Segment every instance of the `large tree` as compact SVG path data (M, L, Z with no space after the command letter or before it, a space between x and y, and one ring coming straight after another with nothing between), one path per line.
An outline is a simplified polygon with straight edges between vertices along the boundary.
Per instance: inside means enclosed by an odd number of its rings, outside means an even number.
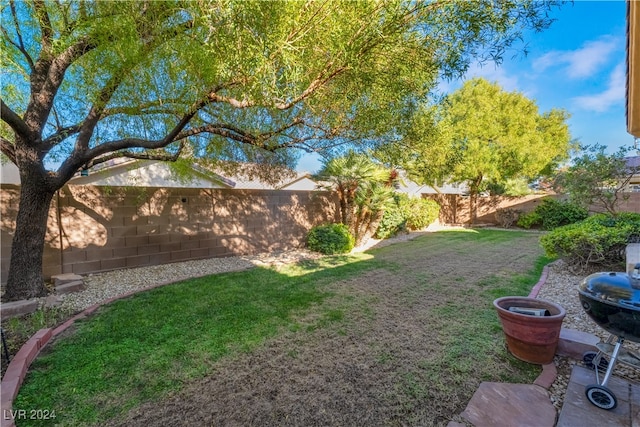
M1 150L20 170L21 194L5 299L12 300L45 295L41 266L47 213L53 195L78 171L118 157L175 160L183 156L227 160L249 160L279 163L289 160L293 149L318 150L348 141L370 142L383 133L395 136L416 103L426 97L439 76L449 77L464 72L470 57L499 58L506 47L520 38L523 28L543 29L551 23L547 13L552 3L533 1L514 2L441 0L437 1L227 1L205 0L181 1L2 1L2 89L0 143Z
M478 194L489 189L504 186L514 179L530 181L537 177L551 175L560 163L568 159L570 151L576 146L571 137L567 123L568 113L557 108L541 114L535 102L516 91L512 92L504 91L499 85L480 78L475 78L464 83L462 87L443 100L439 108L418 111L418 118L414 119L414 135L420 136L425 133L432 139L415 143L419 157L411 159L410 168L413 177L424 182L431 184L439 178L458 183L467 183L470 195L471 221L475 221Z

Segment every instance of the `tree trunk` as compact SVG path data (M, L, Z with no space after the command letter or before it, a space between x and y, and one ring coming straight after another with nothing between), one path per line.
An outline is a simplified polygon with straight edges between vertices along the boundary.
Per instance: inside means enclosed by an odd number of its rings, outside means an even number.
M475 224L477 216L477 195L478 197L476 190L471 189L470 194L470 225L471 225Z
M11 256L6 291L3 297L4 301L13 301L43 296L47 294L43 279L42 268L44 245L49 210L52 199L55 192L48 188L40 175L32 173L21 174L21 184L20 199L15 232L12 243Z
M477 219L477 209L479 190L483 179L482 175L480 175L474 179L470 186L470 225L475 224Z

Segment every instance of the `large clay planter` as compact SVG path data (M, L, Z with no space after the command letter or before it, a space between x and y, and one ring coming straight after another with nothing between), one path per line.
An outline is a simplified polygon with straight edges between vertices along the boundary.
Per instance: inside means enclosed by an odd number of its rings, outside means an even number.
M552 362L557 348L562 322L566 314L565 309L559 305L549 301L534 298L509 296L496 299L493 303L498 313L505 335L508 349L517 359L536 364L547 364ZM509 311L509 307L540 308L548 310L550 316L533 316Z

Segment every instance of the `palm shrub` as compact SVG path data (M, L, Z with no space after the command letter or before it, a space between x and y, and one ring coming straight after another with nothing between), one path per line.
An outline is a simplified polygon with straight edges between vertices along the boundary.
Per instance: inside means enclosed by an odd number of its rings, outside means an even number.
M374 237L378 239L386 239L392 237L398 233L406 230L406 224L407 220L402 209L401 208L398 201L400 194L397 192L394 196L395 202L389 205L385 211L380 223L375 233Z
M628 243L640 242L640 214L625 212L614 217L610 214L600 214L594 215L580 222L559 227L541 237L541 244L548 257L559 257L566 261L570 268L575 271L591 270L595 268L608 269L618 268L625 259L625 249Z
M383 183L372 181L368 181L361 184L356 193L355 202L357 207L355 229L355 239L356 245L360 245L366 239L373 236L383 217L385 210L394 203L394 192L393 188Z
M343 224L337 223L313 227L310 231L307 238L307 244L310 250L330 255L350 252L353 248L355 244L355 240L353 236L349 231L348 227Z

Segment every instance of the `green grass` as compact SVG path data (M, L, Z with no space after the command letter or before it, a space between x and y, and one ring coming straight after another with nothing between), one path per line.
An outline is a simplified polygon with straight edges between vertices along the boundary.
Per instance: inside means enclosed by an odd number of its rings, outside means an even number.
M210 373L214 362L226 355L248 351L277 333L281 327L293 324L293 316L315 304L319 304L331 294L322 290L324 284L356 274L366 268L373 268L376 264L357 262L372 258L368 254L334 257L325 260L286 267L279 270L257 268L247 271L199 278L145 292L109 305L87 320L76 322L76 332L57 342L35 361L15 403L14 408L53 409L65 425L85 425L112 417L146 401L155 399L181 388L182 384ZM340 320L344 314L335 310L329 310L318 319L319 326ZM19 425L51 425L35 422Z
M483 380L523 382L534 379L540 368L517 361L507 353L502 342L502 331L490 301L502 295L526 295L539 278L541 269L550 260L540 257L529 272L509 277L498 275L480 278L472 284L452 274L443 281L433 280L428 271L411 271L406 268L412 260L437 251L468 253L475 248L533 242L525 233L483 230L436 233L410 242L376 250L369 254L330 257L274 269L261 268L194 279L142 293L102 308L87 320L76 322L75 330L55 342L35 361L14 405L14 409L53 409L61 426L96 424L122 414L144 402L157 400L177 391L184 385L210 374L219 359L251 351L266 340L286 330L295 333L310 333L319 328L335 328L339 334L347 333L350 317L357 311L366 317L375 317L375 298L333 294L327 290L330 284L354 277L373 269L386 269L416 282L403 296L409 305L423 294L446 288L450 299L433 310L439 321L430 325L443 341L441 353L400 374L401 382L398 387L410 406L422 399L432 399L434 394L465 393ZM393 350L380 343L381 352L377 358L380 363L388 363L394 359ZM52 425L48 422L29 421L17 425Z

